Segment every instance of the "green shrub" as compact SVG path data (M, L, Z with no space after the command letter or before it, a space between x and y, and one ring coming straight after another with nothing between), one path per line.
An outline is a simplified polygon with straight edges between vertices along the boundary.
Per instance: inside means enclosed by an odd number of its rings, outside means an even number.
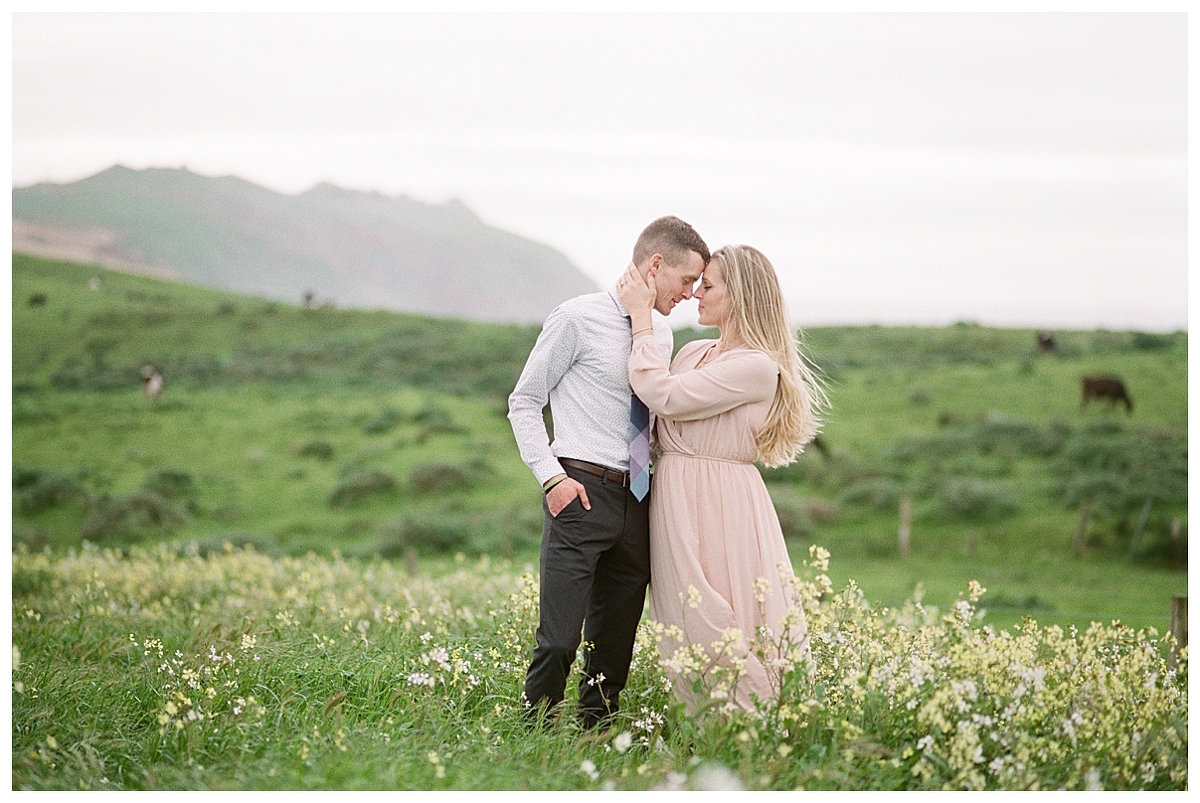
M75 480L65 475L54 472L31 469L14 469L14 489L20 488L18 507L21 513L30 514L68 503L87 504L88 496Z
M136 541L167 532L188 519L186 512L152 491L141 490L123 497L113 498L106 496L94 501L89 507L81 532L83 539L96 542L119 541Z
M20 491L25 489L37 483L43 472L41 470L27 467L14 465L12 469L12 484L13 490Z
M469 490L494 474L485 460L477 458L466 462L453 462L441 461L419 465L413 468L410 474L409 484L413 491L419 494L438 494Z
M1061 449L1071 432L1070 426L1060 421L1054 421L1043 427L1029 422L992 413L975 429L974 438L982 454L1002 453L1012 456L1024 455L1051 456Z
M403 556L410 547L422 553L445 553L460 550L467 546L477 525L465 516L441 513L413 513L399 520L380 526L376 551L382 557L391 559Z
M938 490L937 498L941 511L950 518L979 522L992 520L1015 514L1020 506L1013 492L1007 486L971 477L957 477L944 482Z
M1131 341L1132 349L1145 351L1166 349L1174 346L1174 336L1167 334L1157 334L1145 332L1134 332Z
M844 505L866 507L879 511L892 511L896 510L901 498L905 495L904 488L896 481L885 478L866 478L847 488L838 498L838 503Z
M190 474L179 469L167 468L152 472L143 483L143 489L159 496L167 500L188 500L194 498L196 494L196 486Z
M815 529L814 524L802 501L788 498L773 499L773 504L785 539L792 540L806 540L813 536Z
M51 545L51 539L42 529L19 522L13 522L12 549L24 548L32 552L41 552Z
M1063 506L1076 507L1086 498L1096 512L1111 514L1126 524L1149 500L1157 518L1158 529L1162 530L1169 519L1187 510L1187 438L1185 433L1167 430L1143 430L1128 428L1116 420L1094 421L1067 441L1050 470L1056 477L1052 492Z
M305 443L296 448L296 455L303 457L312 457L322 460L331 460L334 454L334 446L327 441L321 440L313 440Z
M387 407L371 418L363 425L362 430L367 434L384 434L391 431L404 420L404 415L399 411L391 407Z
M352 473L341 481L330 497L329 504L333 507L349 507L369 498L395 496L399 490L398 483L392 475L381 469L371 469Z

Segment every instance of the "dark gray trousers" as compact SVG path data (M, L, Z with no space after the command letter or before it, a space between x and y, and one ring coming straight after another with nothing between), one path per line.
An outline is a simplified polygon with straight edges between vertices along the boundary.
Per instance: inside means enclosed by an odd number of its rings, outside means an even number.
M554 707L564 699L566 680L583 636L586 643L579 694L580 718L589 728L619 710L618 695L627 682L636 632L642 614L649 577L648 497L639 503L629 490L607 480L568 468L567 475L585 485L592 509L587 511L576 498L554 518L543 501L545 515L540 561L540 621L524 691L525 699L537 709Z

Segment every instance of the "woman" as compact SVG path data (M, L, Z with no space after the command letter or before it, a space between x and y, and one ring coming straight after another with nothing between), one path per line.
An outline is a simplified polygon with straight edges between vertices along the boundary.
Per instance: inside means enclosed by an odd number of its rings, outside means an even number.
M720 328L719 339L694 341L682 347L668 368L651 330L651 309L655 293L653 273L646 280L632 267L618 282L618 295L630 316L634 338L628 373L633 390L658 417L656 428L658 453L650 505L651 618L662 625L661 654L678 696L694 711L697 689L716 699L729 698L746 711L774 697L781 669L793 660L808 657L807 625L792 584L794 576L776 513L755 461L774 467L792 462L818 430L817 407L824 400L789 328L775 271L763 253L747 246L725 246L714 253L696 290L701 324Z

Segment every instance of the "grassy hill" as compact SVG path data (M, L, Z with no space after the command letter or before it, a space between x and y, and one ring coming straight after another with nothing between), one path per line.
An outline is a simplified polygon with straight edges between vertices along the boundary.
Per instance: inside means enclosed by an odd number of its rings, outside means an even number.
M13 190L14 244L19 251L25 241L32 252L55 257L73 256L90 240L94 254L88 261L170 273L189 283L297 303L310 291L319 301L366 309L376 308L487 321L540 322L554 306L569 297L595 289L595 283L555 249L489 226L458 201L433 206L409 198L346 190L324 182L297 196L280 194L233 176L207 177L181 169L132 170L119 165L69 185L41 184Z
M541 497L513 442L503 405L539 329L535 326L485 324L358 310L312 309L89 267L13 255L13 542L61 550L87 540L113 547L152 540L217 548L227 540L281 553L326 552L442 560L456 553L505 555L536 565ZM1027 614L1066 624L1113 617L1164 629L1169 596L1186 594L1187 334L1057 332L1058 354L1039 355L1033 331L954 326L942 328L831 327L806 331L808 351L826 375L831 405L822 439L828 458L813 449L792 466L765 473L796 560L815 542L831 550L834 583L856 579L869 598L892 605L922 583L930 603L945 605L973 578L988 586L992 621L1004 626ZM1079 378L1100 373L1122 376L1136 404L1132 416L1097 403L1080 410ZM166 393L154 404L141 396L139 370L154 364L167 379ZM897 554L899 508L905 498L913 504L911 555ZM1083 499L1089 503L1081 556L1074 549ZM677 332L677 346L702 332Z

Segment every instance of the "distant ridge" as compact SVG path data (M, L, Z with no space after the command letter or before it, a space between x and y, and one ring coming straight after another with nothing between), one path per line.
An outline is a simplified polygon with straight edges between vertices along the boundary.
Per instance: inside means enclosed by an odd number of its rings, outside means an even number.
M572 296L598 289L564 254L544 245L487 225L458 199L437 205L321 183L298 195L284 195L233 176L211 177L175 168L132 169L118 165L69 185L44 183L13 190L13 249L42 256L92 262L113 268L171 278L210 287L298 303L310 292L316 302L485 321L527 323L541 322L553 307Z

